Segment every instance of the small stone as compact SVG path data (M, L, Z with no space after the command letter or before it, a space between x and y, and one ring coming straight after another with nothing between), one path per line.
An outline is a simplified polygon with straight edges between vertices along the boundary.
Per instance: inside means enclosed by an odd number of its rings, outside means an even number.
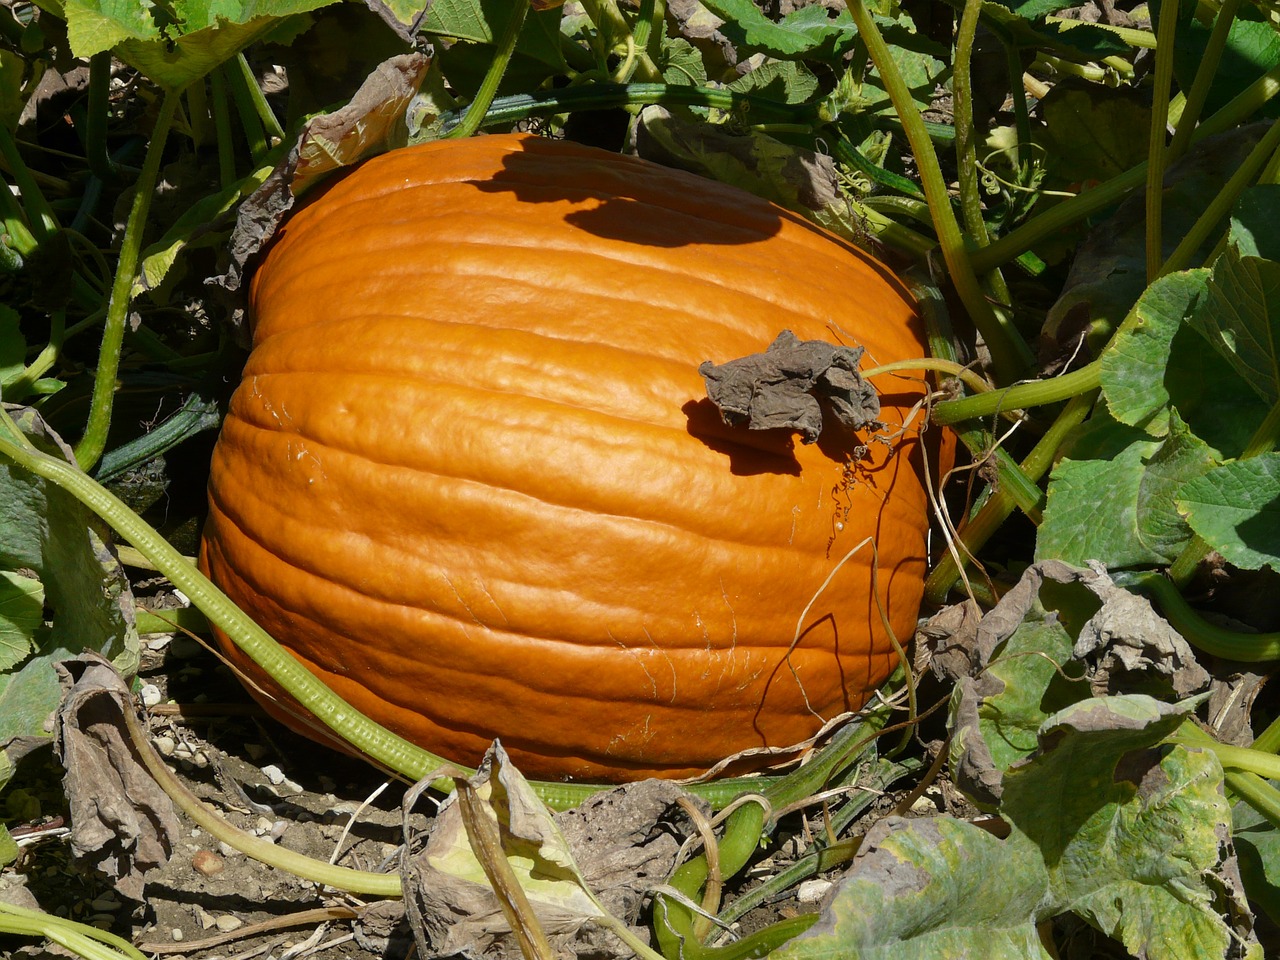
M147 637L145 643L148 650L152 652L159 652L165 649L169 645L173 638L173 634L155 634Z
M797 901L804 903L815 903L821 901L828 891L833 885L831 881L824 879L819 878L803 881L797 889Z
M236 917L229 915L223 915L216 918L215 925L219 931L225 933L233 931L243 926L243 921Z
M274 825L273 821L263 816L259 816L255 822L252 832L258 836L262 836L270 832Z
M171 929L171 937L175 942L179 942L183 941L185 936L183 932L180 928L175 927Z
M140 691L140 696L144 705L148 707L154 707L162 702L163 697L159 687L154 684L145 684Z
M213 877L225 871L225 862L221 856L209 850L201 849L192 856L192 866L195 871L206 877Z
M218 847L219 853L224 857L232 857L243 856L242 852L224 842L220 841Z
M262 772L273 785L278 785L286 781L286 776L280 768L276 765L267 765L262 768Z
M89 903L90 908L96 912L100 913L118 910L122 907L122 903L113 897L109 896L105 896L93 900Z
M927 816L938 813L938 807L934 800L926 796L921 796L914 801L910 809L912 813Z
M152 737L152 742L156 749L165 757L170 757L174 755L177 747L177 743L174 737L166 735Z
M267 749L263 744L257 743L245 743L244 748L250 759L256 762L260 760L267 753Z

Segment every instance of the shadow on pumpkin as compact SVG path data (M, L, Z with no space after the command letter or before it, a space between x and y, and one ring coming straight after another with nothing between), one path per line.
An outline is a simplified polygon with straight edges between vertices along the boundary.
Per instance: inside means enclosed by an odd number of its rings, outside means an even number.
M745 427L733 427L725 424L716 406L707 398L686 402L681 409L688 419L687 432L710 449L729 457L731 473L737 476L751 476L767 474L801 475L801 466L795 456L793 432L785 429L750 430Z
M597 237L640 245L671 248L697 244L724 245L759 243L779 233L784 218L813 229L806 220L735 188L682 171L630 157L543 138L520 140L519 149L503 156L502 169L489 178L472 182L476 189L488 193L511 192L522 203L569 203L579 207L563 215L565 222Z

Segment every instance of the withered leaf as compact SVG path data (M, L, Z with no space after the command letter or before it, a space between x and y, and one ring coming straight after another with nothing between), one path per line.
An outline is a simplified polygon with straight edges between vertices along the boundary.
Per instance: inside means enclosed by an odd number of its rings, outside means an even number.
M728 425L746 424L750 430L791 429L798 431L804 443L814 443L822 431L824 406L841 423L853 430L877 424L881 406L874 388L857 370L864 348L839 346L822 341L802 341L789 330L783 330L765 352L717 364L707 360L698 369L706 383L708 395Z
M65 770L64 787L70 806L72 830L70 841L73 854L105 875L122 895L141 901L146 871L167 861L181 829L170 799L148 774L124 727L123 710L132 709L129 689L109 661L92 652L56 665L64 697L57 712L55 748Z

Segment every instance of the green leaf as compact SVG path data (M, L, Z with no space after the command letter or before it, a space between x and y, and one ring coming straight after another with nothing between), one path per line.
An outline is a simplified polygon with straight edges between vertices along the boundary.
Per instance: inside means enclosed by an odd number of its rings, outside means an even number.
M0 670L8 670L26 658L35 648L33 642L43 624L44 587L39 580L13 571L0 570Z
M685 39L678 37L663 37L657 64L664 82L670 85L691 85L695 86L705 83L707 79L706 68L700 51Z
M510 5L502 0L439 0L429 5L420 29L426 35L467 41L485 48L476 53L483 56L484 67L492 58L492 49L511 15ZM560 46L560 29L561 9L557 7L549 10L529 12L517 40L516 53L518 58L536 61L544 68L543 76L563 70L565 65ZM527 92L527 86L519 92ZM513 57L513 66L518 64Z
M703 5L725 21L719 28L720 32L745 51L762 53L777 59L800 59L835 60L849 52L857 41L856 31L851 17L845 10L832 19L821 3L796 10L778 23L769 20L752 0L704 0Z
M41 5L66 20L70 49L81 58L108 50L164 87L177 89L204 75L254 41L275 29L283 18L312 11L337 0L175 0L162 6L130 0L42 0Z
M820 86L816 77L805 65L792 61L768 61L728 85L728 89L742 93L753 93L779 102L794 103L804 102L816 96Z
M1100 358L1100 378L1103 393L1112 416L1121 423L1144 427L1151 435L1162 436L1167 432L1169 421L1169 394L1165 384L1167 366L1174 336L1207 288L1209 271L1205 269L1172 274L1158 280L1145 291L1136 306L1137 324L1115 337Z
M1240 378L1270 407L1280 400L1280 263L1251 256L1242 256L1234 247L1229 247L1214 265L1207 292L1190 316L1189 322L1232 367Z
M1047 908L1052 912L1070 910L1124 944L1133 955L1156 960L1226 956L1236 934L1222 918L1239 912L1218 872L1231 814L1224 796L1221 766L1212 752L1159 744L1182 724L1192 705L1169 706L1142 695L1090 699L1070 706L1047 721L1040 734L1041 754L1007 773L1001 814L1039 849L1051 878Z
M1280 570L1280 453L1269 453L1256 457L1224 464L1182 486L1177 495L1177 508L1185 514L1192 529L1232 564L1247 569L1259 569L1265 565Z
M818 923L771 954L776 960L884 960L982 957L991 960L1023 960L1049 957L1036 934L1037 911L1047 889L1047 872L1036 850L1020 837L1001 841L980 828L946 817L914 820L887 818L871 828L851 869L831 893Z
M982 17L984 22L1025 48L1047 46L1054 52L1081 63L1130 52L1128 46L1112 32L1092 24L1082 23L1047 23L1042 20L1033 20L1016 13L1006 5L990 0L982 0ZM1062 9L1073 4L1067 3L1056 7Z
M983 699L978 707L979 731L987 745L997 769L1004 771L1036 751L1038 731L1045 720L1056 709L1088 693L1087 688L1068 679L1059 672L1071 660L1074 641L1055 612L1052 616L1038 603L997 654L986 672L992 687L999 687L999 691Z
M61 698L52 663L94 649L110 659L126 675L136 671L139 653L131 592L121 566L110 549L107 528L79 502L59 488L4 462L0 462L0 571L29 571L37 576L53 619L48 627L37 623L28 642L34 649L16 670L0 676L0 742L18 735L41 735L46 717ZM40 447L60 455L69 454L29 410L20 410L16 417L22 430Z
M1280 36L1273 25L1265 21L1238 17L1231 22L1226 46L1213 78L1203 115L1208 116L1220 109L1228 100L1240 93L1260 76L1280 64ZM1203 55L1211 30L1195 17L1179 21L1175 43L1174 64L1175 79L1182 90L1190 89ZM1275 116L1274 110L1267 110L1267 115Z
M1113 569L1157 565L1171 562L1191 539L1191 532L1173 506L1172 495L1182 484L1210 469L1215 463L1214 452L1173 414L1167 438L1157 441L1140 429L1117 423L1101 412L1075 432L1065 455L1051 473L1043 522L1037 533L1036 558L1054 558L1082 567L1093 559Z
M1021 2L1001 3L1013 13L1020 18L1028 20L1035 20L1069 7L1073 6L1073 0L1025 0Z

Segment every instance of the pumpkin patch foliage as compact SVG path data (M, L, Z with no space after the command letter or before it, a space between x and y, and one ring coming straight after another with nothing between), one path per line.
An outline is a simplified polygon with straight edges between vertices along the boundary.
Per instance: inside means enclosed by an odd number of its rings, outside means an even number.
M16 956L52 943L85 957L639 957L649 960L1012 957L1252 960L1280 953L1280 715L1269 677L1280 657L1280 266L1280 18L1260 0L951 2L764 0L172 0L151 4L37 0L0 6L0 731L0 933Z

